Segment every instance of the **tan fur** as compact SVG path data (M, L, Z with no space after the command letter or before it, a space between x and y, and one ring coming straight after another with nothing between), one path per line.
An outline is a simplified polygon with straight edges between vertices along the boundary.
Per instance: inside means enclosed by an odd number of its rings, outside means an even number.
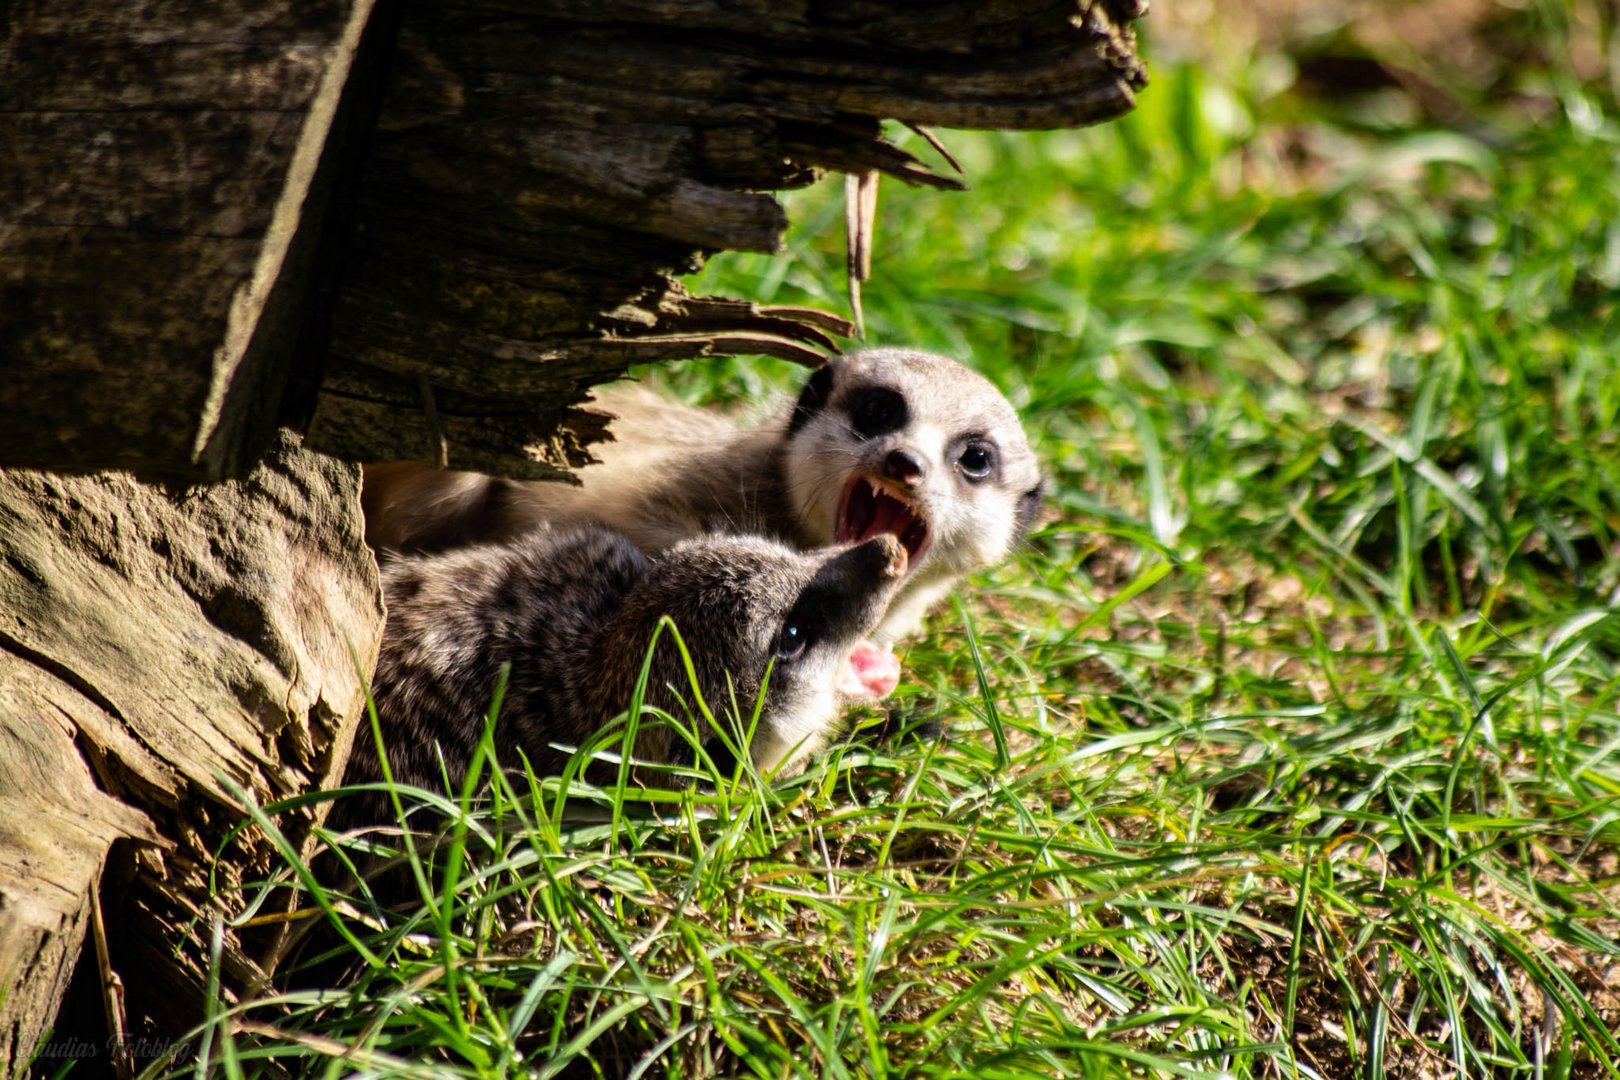
M443 550L465 544L506 541L538 528L601 524L620 530L650 554L686 539L710 533L781 535L776 523L759 519L760 487L770 479L763 464L782 443L781 422L745 432L720 416L662 398L639 384L615 384L595 389L596 404L614 415L613 440L591 448L601 462L579 471L580 484L511 481L470 472L442 471L414 461L365 466L363 499L369 543L378 550L414 553Z

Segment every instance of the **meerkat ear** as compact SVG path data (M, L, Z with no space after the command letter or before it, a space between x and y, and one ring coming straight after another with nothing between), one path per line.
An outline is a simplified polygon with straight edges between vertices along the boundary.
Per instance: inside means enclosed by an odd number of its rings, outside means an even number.
M1046 479L1042 477L1034 487L1025 492L1019 497L1015 511L1016 530L1015 541L1022 541L1034 527L1042 511L1047 487Z
M790 438L825 407L830 396L834 379L832 363L828 363L813 373L801 393L794 408L787 430L787 434Z

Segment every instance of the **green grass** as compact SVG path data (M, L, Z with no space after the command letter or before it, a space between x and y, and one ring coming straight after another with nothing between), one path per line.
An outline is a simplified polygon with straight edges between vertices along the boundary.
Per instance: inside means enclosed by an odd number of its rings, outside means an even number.
M1290 86L1293 59L1269 54L1206 67L1161 56L1135 114L1091 132L945 136L975 188L960 196L883 187L866 315L870 338L963 357L1006 389L1025 417L1053 479L1053 515L1013 564L967 590L908 651L900 703L946 724L944 741L856 736L799 777L673 792L659 807L637 791L574 794L571 825L554 816L557 781L540 781L540 814L513 793L462 821L461 842L424 874L445 896L407 922L378 912L358 982L225 1008L175 1069L200 1074L392 1075L1125 1076L1620 1076L1620 425L1620 116L1611 91L1570 68L1559 5L1545 4L1511 25L1534 49L1491 88L1453 87L1472 120L1448 130L1392 88L1330 102ZM695 289L842 309L841 191L831 185L792 199L796 236L785 255L717 258ZM800 377L784 364L730 361L689 365L668 379L694 399L755 399Z

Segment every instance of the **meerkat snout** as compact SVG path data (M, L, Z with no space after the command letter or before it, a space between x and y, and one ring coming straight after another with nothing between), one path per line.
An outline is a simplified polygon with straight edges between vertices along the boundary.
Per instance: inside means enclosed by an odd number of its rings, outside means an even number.
M853 546L802 553L758 537L705 537L678 544L653 562L646 584L627 597L624 609L603 642L607 651L623 651L650 634L659 614L668 614L692 644L692 659L708 702L737 700L740 712L762 699L760 719L751 744L751 757L761 770L797 766L824 744L844 703L885 697L898 683L899 663L892 651L870 640L903 578L906 554L893 536L880 536ZM653 679L678 687L683 679L683 660L673 650L653 656ZM647 753L654 759L669 758L669 747L654 740Z
M925 470L924 464L915 453L903 448L896 448L888 453L884 460L883 471L886 477L910 488L915 486L923 477Z

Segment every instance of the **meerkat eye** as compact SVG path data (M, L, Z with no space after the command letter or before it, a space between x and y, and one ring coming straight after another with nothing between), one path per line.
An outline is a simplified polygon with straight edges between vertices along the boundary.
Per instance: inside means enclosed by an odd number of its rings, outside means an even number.
M965 476L972 480L982 480L988 477L994 465L994 450L986 444L977 442L970 442L962 451L958 459L958 465Z
M861 436L869 438L889 433L904 427L908 421L906 401L901 394L889 388L876 387L867 390L858 397L851 407L850 413L855 429Z
M790 661L799 659L807 649L810 639L810 634L807 626L797 618L790 617L778 635L776 653L779 660Z

